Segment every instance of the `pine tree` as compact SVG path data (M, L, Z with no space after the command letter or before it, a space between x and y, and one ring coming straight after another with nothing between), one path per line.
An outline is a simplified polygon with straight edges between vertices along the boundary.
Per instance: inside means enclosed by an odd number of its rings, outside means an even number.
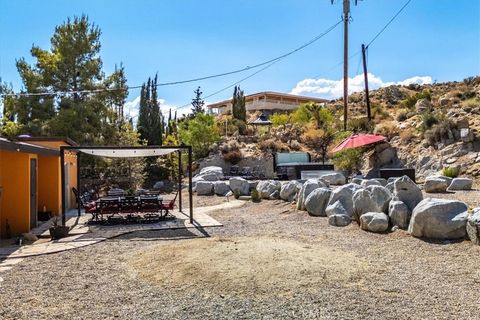
M196 98L192 99L192 115L193 117L197 115L199 113L203 113L205 112L203 108L203 107L205 103L201 96L204 93L200 90L200 86L194 91L195 97Z
M244 122L246 121L246 113L245 100L244 93L240 88L240 86L235 86L233 95L232 100L232 110L233 118L236 119L240 120Z

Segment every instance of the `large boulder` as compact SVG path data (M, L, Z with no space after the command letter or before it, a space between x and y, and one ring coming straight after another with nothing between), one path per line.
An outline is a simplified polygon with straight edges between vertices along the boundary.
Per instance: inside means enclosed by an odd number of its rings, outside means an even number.
M468 218L466 228L467 233L469 238L472 242L473 243L477 245L480 245L480 207L474 209L472 214L468 216Z
M447 191L469 190L471 190L472 189L473 181L472 179L466 178L454 178L447 189Z
M408 228L409 220L410 220L411 212L408 208L406 204L404 202L397 200L393 200L391 201L390 201L388 213L393 226L397 226L402 229L406 229Z
M384 187L387 185L388 181L385 179L383 178L373 178L372 180L378 181L381 185L381 186L385 186Z
M289 181L289 182L282 185L280 192L280 198L285 201L290 202L292 202L295 198L300 189L301 189L302 185L300 182L293 180L294 181Z
M264 181L259 181L259 182L256 188L260 195L260 197L266 199L270 199L275 193L277 191L279 192L281 188L281 184L279 181L271 180L262 180ZM277 197L278 199L278 194Z
M468 214L468 207L464 202L453 200L426 198L417 205L413 211L409 225L408 230L413 236L440 239L455 239L465 237L466 233L466 226Z
M359 190L354 193L353 197L353 201L354 211L360 216L367 212L386 212L388 208L389 203L393 195L385 187L373 185L365 189Z
M430 193L441 193L446 192L447 188L448 188L448 184L446 180L438 177L427 177L425 181L424 188L425 192Z
M239 193L240 191L240 195L249 195L250 193L250 186L249 181L246 180L240 177L234 177L229 179L230 191L231 189L233 193L237 189Z
M327 216L335 214L346 214L351 217L353 214L353 194L358 190L364 189L359 184L350 183L343 186L339 187L332 191L332 193L326 211ZM338 211L343 208L342 212ZM338 204L334 204L338 201Z
M344 185L346 182L346 177L341 173L335 172L331 172L333 173L328 173L321 176L321 179L327 182L331 185Z
M310 215L317 216L326 216L325 209L328 203L331 194L331 190L326 188L317 188L310 193L305 200L305 207L307 211Z
M230 188L228 184L224 181L217 181L215 182L214 183L214 192L216 195L225 196L230 190Z
M367 212L360 217L360 226L362 230L364 230L372 232L384 232L388 230L389 220L388 222L388 217L385 213L381 212Z
M297 200L297 209L300 210L305 210L305 201L309 194L314 190L318 188L326 188L327 186L321 181L317 179L308 179L302 186L298 193Z
M214 183L210 181L205 181L201 180L196 182L196 191L198 195L212 195L213 193Z
M328 223L333 226L342 227L349 225L351 222L352 221L350 216L342 214L336 214L329 216Z
M221 167L215 166L209 166L202 169L201 169L199 173L194 177L197 178L201 178L206 181L214 181L223 180L224 178L223 170Z
M423 200L423 195L421 190L408 176L404 176L399 178L394 181L394 196L399 200L406 204L411 212L419 202Z

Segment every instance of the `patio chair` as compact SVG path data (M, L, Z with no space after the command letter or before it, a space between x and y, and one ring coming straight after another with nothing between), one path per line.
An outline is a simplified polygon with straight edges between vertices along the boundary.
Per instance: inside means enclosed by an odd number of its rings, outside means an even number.
M168 215L170 210L173 210L175 206L176 199L180 191L177 191L174 198L170 200L164 200L169 202L165 202L162 201L161 209L166 211L164 217Z
M97 207L97 203L94 201L86 202L84 197L79 195L79 194L78 190L74 187L72 187L72 192L73 192L77 202L80 206L80 207L84 209L86 213L90 213L95 217L98 208Z

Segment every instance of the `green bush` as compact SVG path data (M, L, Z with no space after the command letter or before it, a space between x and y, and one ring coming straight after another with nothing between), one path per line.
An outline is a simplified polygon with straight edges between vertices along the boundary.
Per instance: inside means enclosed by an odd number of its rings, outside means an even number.
M414 95L410 96L406 99L401 102L401 105L405 108L409 109L413 109L414 108L417 101L423 98L425 98L431 101L431 95L429 91L427 90L425 90L419 93L415 93Z
M253 202L257 203L261 201L260 193L255 189L253 191L252 189L250 196L251 194L251 198L252 202Z
M422 123L421 127L423 131L425 131L431 128L432 128L432 126L439 123L439 119L431 112L426 112L422 114Z
M396 120L399 122L402 122L408 119L408 115L407 111L401 111L397 116Z
M209 152L209 146L220 140L218 129L213 116L201 113L198 113L195 117L181 122L178 129L178 133L180 138L180 142L184 143L187 145L191 145L195 158L198 159L207 156Z
M238 199L241 195L241 194L240 190L236 189L233 191L233 192L235 199Z
M285 114L275 113L270 118L271 123L272 121L272 126L275 127L284 126L288 123L289 123L290 118L289 115Z
M356 172L357 170L363 153L363 149L359 148L354 149L348 149L337 153L333 156L332 161L335 167L335 170L346 170L352 172Z
M458 176L460 172L459 167L446 167L442 169L442 175L447 177L454 178L458 177Z
M356 132L369 132L373 131L374 127L374 123L371 121L369 121L367 117L363 117L361 118L352 118L348 120L348 126L349 130Z

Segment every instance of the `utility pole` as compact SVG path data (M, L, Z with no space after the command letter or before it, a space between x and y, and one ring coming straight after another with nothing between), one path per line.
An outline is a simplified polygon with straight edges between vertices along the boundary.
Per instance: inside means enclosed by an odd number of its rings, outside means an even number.
M348 27L350 15L350 0L343 0L343 9L344 31L344 104L344 132L347 128L348 98Z
M371 112L369 96L368 81L368 76L366 58L366 48L364 44L362 44L362 50L363 66L364 74L365 90L366 100L367 112L367 116L369 122L371 119Z

